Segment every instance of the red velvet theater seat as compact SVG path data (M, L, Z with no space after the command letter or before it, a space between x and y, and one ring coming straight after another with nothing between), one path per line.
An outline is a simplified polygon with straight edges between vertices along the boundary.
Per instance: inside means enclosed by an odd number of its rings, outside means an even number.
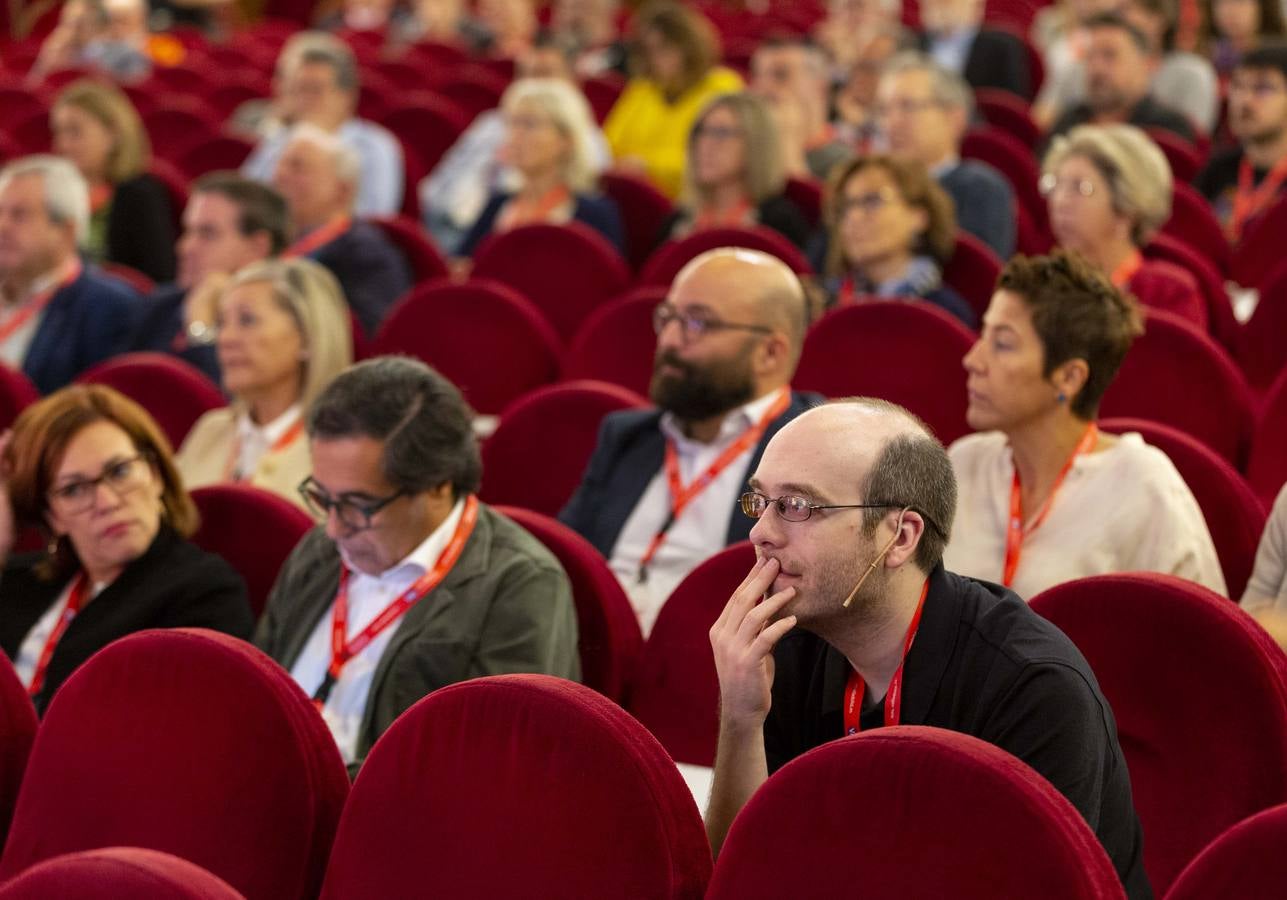
M962 231L957 236L953 253L943 270L943 281L957 292L970 306L981 320L989 305L1002 269L1002 263L990 247L974 236Z
M1231 827L1204 849L1181 873L1166 896L1166 900L1212 900L1216 898L1248 898L1281 896L1287 886L1287 837L1287 805L1280 805L1254 815Z
M1128 573L1080 579L1051 588L1031 600L1031 608L1063 629L1087 658L1115 714L1120 742L1130 770L1134 802L1143 827L1145 865L1155 893L1162 897L1179 872L1216 836L1250 814L1287 800L1287 658L1266 632L1233 603L1196 584L1156 573Z
M40 396L38 389L22 371L0 362L0 428L7 429L25 408L38 400Z
M628 695L626 708L653 733L677 762L706 766L713 766L718 730L719 688L708 633L731 596L755 563L755 551L749 540L730 546L695 568L676 588L664 604L645 643L643 654Z
M8 830L38 724L36 713L29 695L7 658L0 654L0 846L2 846Z
M112 847L62 855L38 864L0 887L0 900L123 900L243 900L244 896L225 881L199 866L170 854L135 847Z
M174 448L178 448L197 419L206 412L227 405L221 390L200 371L186 362L162 353L141 352L120 355L97 365L77 377L77 383L106 385L119 391L139 404L154 418Z
M8 878L59 854L112 846L139 846L174 854L210 870L253 900L287 900L316 897L348 787L347 773L328 730L308 699L283 669L245 642L201 629L143 631L107 646L72 675L55 696L41 724L31 756L0 867L0 878Z
M681 239L668 240L653 252L645 264L637 279L638 285L655 285L667 287L688 262L709 250L726 247L739 247L762 251L780 259L797 274L809 274L812 270L803 253L789 240L776 231L762 226L746 227L714 228L697 232Z
M663 286L640 287L602 306L587 318L571 342L563 359L563 377L570 380L589 379L609 382L626 388L642 396L648 396L653 371L656 342L653 320L654 308L666 299L667 291Z
M722 848L707 896L709 900L752 900L789 897L861 897L865 900L902 900L906 898L1097 900L1125 897L1115 870L1092 830L1070 802L1034 770L999 748L967 735L923 726L892 726L827 743L788 763L768 780L739 813Z
M343 815L322 894L325 900L360 898L558 898L566 900L701 898L710 872L710 854L701 821L688 788L660 745L616 704L587 687L543 675L508 675L476 679L440 689L414 705L377 741L360 772Z
M966 373L961 361L977 337L955 318L928 303L917 301L874 300L832 311L819 320L808 332L792 387L802 391L815 391L830 397L872 396L898 403L922 418L945 445L971 431L965 417L967 404Z

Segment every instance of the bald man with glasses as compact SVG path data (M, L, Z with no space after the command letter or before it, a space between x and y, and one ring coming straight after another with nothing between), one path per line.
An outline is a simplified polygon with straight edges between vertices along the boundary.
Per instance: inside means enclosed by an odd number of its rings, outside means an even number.
M677 276L666 299L655 311L656 351L650 394L656 409L616 413L604 419L596 448L578 489L559 517L603 553L631 600L645 635L649 632L664 601L688 572L725 546L746 539L750 524L737 511L738 498L767 441L786 423L821 398L792 393L789 384L798 361L808 318L805 296L798 278L778 259L756 251L727 248L707 252L690 262Z

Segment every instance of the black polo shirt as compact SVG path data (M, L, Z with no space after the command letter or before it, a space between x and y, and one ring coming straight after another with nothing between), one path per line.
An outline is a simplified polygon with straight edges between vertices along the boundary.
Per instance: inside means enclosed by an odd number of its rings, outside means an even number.
M1045 777L1081 812L1107 851L1132 900L1153 897L1143 866L1141 828L1132 803L1130 780L1111 711L1086 660L1060 629L1030 610L1017 595L1001 587L947 573L940 564L933 573L917 636L904 664L901 724L935 726L978 737L1013 754ZM770 773L813 747L843 736L842 699L851 667L844 655L810 632L796 631L783 638L776 647L772 707L764 728L766 753ZM864 715L864 729L876 717Z

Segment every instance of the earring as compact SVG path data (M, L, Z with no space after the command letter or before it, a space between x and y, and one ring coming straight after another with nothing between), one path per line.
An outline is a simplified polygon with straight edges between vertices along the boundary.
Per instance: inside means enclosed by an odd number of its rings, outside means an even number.
M1057 402L1061 405L1065 403L1067 399L1066 395L1062 392L1060 392L1057 397Z
M47 554L51 557L56 556L58 551L61 538L59 535L53 534L50 538L47 548Z

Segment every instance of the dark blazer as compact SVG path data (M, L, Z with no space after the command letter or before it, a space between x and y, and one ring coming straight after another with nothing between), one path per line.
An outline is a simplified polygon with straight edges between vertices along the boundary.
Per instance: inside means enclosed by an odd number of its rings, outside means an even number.
M171 354L198 368L217 384L221 384L221 374L214 345L186 346L181 350L175 350L175 342L184 329L184 307L187 291L175 284L167 284L159 287L141 303L140 314L128 344L130 350L155 352Z
M34 698L38 712L43 712L56 690L79 665L112 641L147 628L205 627L241 638L249 638L254 624L243 580L222 558L198 549L163 523L151 547L75 616L53 652L41 692ZM71 581L71 574L47 582L36 574L35 567L44 554L23 554L8 561L0 578L0 648L12 661L26 636Z
M1014 252L1017 231L1014 194L1010 183L991 166L972 160L963 160L949 170L939 175L937 180L953 201L958 226L986 243L1003 260L1007 260Z
M591 194L576 194L572 219L596 230L620 251L624 253L624 229L619 209L614 201L609 197ZM506 193L493 196L465 236L455 254L462 257L472 257L485 238L491 234L500 211L513 195Z
M800 209L783 194L767 198L757 206L755 216L758 224L776 231L788 239L797 247L804 251L812 235L812 230ZM692 218L692 210L681 208L669 215L660 226L656 242L656 247L675 236L675 230Z
M980 27L971 46L961 75L972 88L994 88L1006 90L1030 101L1033 96L1032 80L1027 49L1022 40L1008 31ZM931 49L932 36L924 31L919 36L920 49L927 52Z
M106 260L128 266L141 272L157 283L169 281L175 277L176 264L175 255L175 217L169 193L164 184L154 176L145 173L116 185L108 215L106 234Z
M330 242L314 250L309 256L332 272L339 282L349 305L368 337L374 337L385 315L395 302L411 288L413 281L410 269L404 256L379 228L368 223L355 220L349 229Z
M24 358L22 369L44 395L69 384L76 376L92 366L127 349L142 300L132 289L92 266L86 266L79 277L53 296L45 310Z
M609 558L625 523L651 481L664 464L665 439L659 427L662 411L653 409L641 411L622 411L606 415L600 428L596 447L577 490L557 517L592 543L605 558ZM786 423L823 400L818 394L793 392L788 409L770 424L755 449L744 476L748 479L758 464L769 441ZM747 540L753 522L735 507L730 508L726 544Z

